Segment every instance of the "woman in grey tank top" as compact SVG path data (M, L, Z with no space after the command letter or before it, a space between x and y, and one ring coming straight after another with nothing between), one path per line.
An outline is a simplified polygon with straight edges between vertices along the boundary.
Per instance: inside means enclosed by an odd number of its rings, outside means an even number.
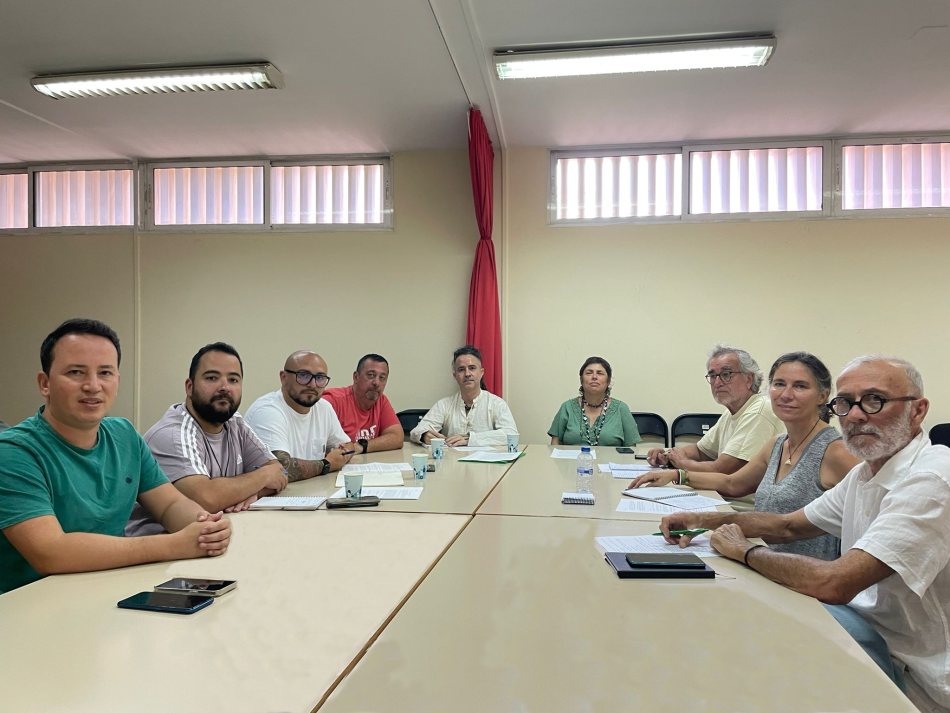
M774 414L785 423L787 431L768 442L745 466L731 474L690 471L680 478L676 471L654 471L641 476L631 483L631 487L666 484L676 479L697 489L713 489L725 496L740 497L756 492L755 510L785 514L799 510L839 482L859 461L848 453L836 430L828 426L830 413L826 405L831 394L831 374L817 357L805 352L795 352L780 356L772 366L769 375L769 393ZM837 558L840 544L831 534L816 538L788 544L769 544L775 549L829 560Z

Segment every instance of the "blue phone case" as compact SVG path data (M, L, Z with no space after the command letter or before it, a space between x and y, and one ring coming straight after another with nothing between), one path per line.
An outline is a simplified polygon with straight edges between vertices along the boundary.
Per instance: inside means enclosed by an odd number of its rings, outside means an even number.
M211 596L157 592L141 592L118 602L117 606L121 608L182 614L191 614L212 604L215 598Z

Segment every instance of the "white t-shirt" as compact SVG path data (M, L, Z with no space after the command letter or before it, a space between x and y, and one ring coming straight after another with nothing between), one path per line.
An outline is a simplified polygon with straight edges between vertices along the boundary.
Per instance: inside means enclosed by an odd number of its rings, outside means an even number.
M271 451L284 451L293 457L308 460L321 460L329 449L351 441L343 430L335 412L328 402L321 399L305 414L301 414L288 406L281 391L279 390L259 397L245 413L244 420Z
M910 674L934 701L945 707L950 706L950 448L934 446L922 432L903 449L889 459L874 477L867 463L860 463L835 487L804 507L804 515L815 526L842 539L842 553L852 548L863 550L895 570L893 574L858 594L849 605L860 613L887 642L891 655L906 664Z

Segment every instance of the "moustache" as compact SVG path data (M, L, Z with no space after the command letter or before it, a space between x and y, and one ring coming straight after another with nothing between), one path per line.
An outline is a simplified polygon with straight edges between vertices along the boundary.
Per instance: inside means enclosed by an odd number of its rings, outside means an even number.
M848 437L856 435L872 435L881 436L881 430L869 425L852 424L844 428L844 434Z

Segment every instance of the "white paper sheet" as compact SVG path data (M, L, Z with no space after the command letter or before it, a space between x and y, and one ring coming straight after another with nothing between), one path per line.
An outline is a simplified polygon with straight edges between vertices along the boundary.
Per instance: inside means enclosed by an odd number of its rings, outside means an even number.
M580 454L581 450L564 449L554 448L551 453L551 458L570 459L576 459ZM592 458L596 458L596 450L592 448L591 453Z
M319 496L272 496L260 498L250 505L249 509L271 510L276 509L289 509L312 510L319 508L327 498Z
M468 452L491 451L498 451L499 449L488 446L451 446L453 447L446 446L452 450L460 452ZM506 446L503 450L507 450Z
M363 487L361 491L361 496L375 496L383 500L415 500L419 499L423 491L423 487L406 487L394 488L372 487ZM345 497L345 489L341 488L330 497L335 498L341 498Z
M659 469L646 463L613 463L612 461L609 465L609 471L647 471L656 470Z
M683 512L684 508L676 507L662 503L647 500L631 499L622 499L615 510L618 512L640 512L664 514L671 514L677 512ZM691 512L715 512L716 508L708 505L704 505L696 508L687 508Z
M662 500L675 499L690 497L698 497L693 490L685 490L672 487L654 487L645 486L638 488L625 490L623 494L650 500Z
M493 452L481 450L466 457L460 458L458 462L494 462L503 463L513 461L521 456L521 452L510 453L504 452Z
M403 474L399 471L391 471L389 472L362 472L363 478L363 487L394 487L403 485ZM360 471L347 471L344 469L338 473L335 483L335 487L343 487L345 484L345 475L352 473L360 473Z
M697 494L688 497L682 496L653 498L650 491L675 490L670 488L652 488L645 487L641 488L623 490L624 495L632 498L663 503L679 510L700 511L712 511L717 507L728 504L724 501Z
M351 472L372 473L385 473L407 471L412 471L413 469L410 463L375 463L353 464L348 464L344 465L341 472L346 473Z
M639 536L601 537L595 538L597 544L604 548L608 552L615 552L645 554L692 554L702 557L717 557L721 555L712 548L706 535L699 535L691 541L688 547L682 549L677 545L668 544L662 536Z

